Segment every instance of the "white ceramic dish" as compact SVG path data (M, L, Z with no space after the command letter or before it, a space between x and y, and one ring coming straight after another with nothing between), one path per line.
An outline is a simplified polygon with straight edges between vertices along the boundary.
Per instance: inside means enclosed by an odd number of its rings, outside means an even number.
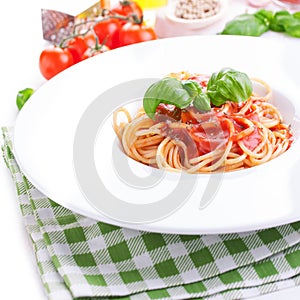
M175 12L177 1L173 1L166 7L165 12L166 17L172 22L177 25L179 25L183 28L187 29L188 30L197 30L211 25L215 23L221 19L225 14L227 10L228 5L227 0L220 0L220 6L219 10L215 15L208 17L200 19L186 19L180 18L175 16Z
M194 36L165 39L133 45L110 51L80 63L56 76L38 89L21 111L16 121L14 141L16 159L24 173L35 186L51 199L76 212L112 224L149 231L188 234L238 232L268 227L299 220L300 216L300 203L298 199L300 192L300 156L299 125L300 105L298 98L300 85L298 76L299 64L294 58L297 52L283 43L279 43L261 38L226 36ZM121 176L115 172L116 160L119 165L127 159L116 145L109 114L100 130L92 126L94 132L90 132L89 125L84 127L89 146L83 141L78 144L78 127L87 111L96 103L100 104L99 119L103 112L123 101L127 102L141 97L149 81L142 78L159 78L170 72L185 70L209 74L224 67L231 67L267 81L275 91L274 101L280 108L286 121L291 124L295 132L296 141L286 153L266 164L248 170L225 174L222 178L210 175L201 175L196 177L196 184L187 189L188 184L182 187L176 174L170 173L161 176L160 171L129 161L130 168L141 176L152 178L159 177L160 181L152 188L138 189L132 185L123 182ZM155 220L141 220L129 221L125 219L132 211L125 212L116 218L101 209L109 192L124 202L144 205L160 197L164 198L176 191L181 186L180 194L189 196L175 209ZM94 161L94 167L104 187L93 186L101 203L97 206L87 195L86 186L78 185L78 177L85 175L87 184L90 184L89 174L78 173L78 169L74 163L75 158L74 143L80 146L77 153L89 153L89 161ZM212 197L210 203L206 206L201 203L207 193ZM114 104L113 100L115 96L120 97ZM105 103L103 97L110 100ZM213 190L206 187L218 187Z

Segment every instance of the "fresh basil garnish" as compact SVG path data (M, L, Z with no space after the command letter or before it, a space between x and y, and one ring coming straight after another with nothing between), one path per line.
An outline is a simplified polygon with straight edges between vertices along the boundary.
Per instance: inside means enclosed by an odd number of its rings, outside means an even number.
M238 102L242 102L248 99L252 92L252 84L250 79L245 73L239 72L230 68L223 68L220 72L213 73L208 82L207 87L207 93L213 105L219 106L223 104L227 101Z
M151 119L154 119L157 107L160 103L171 104L182 109L192 105L200 111L209 111L211 108L211 103L216 106L220 106L227 101L240 102L247 100L250 96L252 92L252 83L248 76L244 73L228 68L222 68L219 72L213 73L208 82L207 87L207 91L203 92L199 83L193 80L184 80L182 81L175 78L167 77L151 85L145 93L143 100L143 106L146 113Z
M202 89L199 83L193 80L182 80L183 88L187 91L190 96L190 97L195 98L198 94L202 92Z
M176 78L166 77L159 81L152 84L147 90L144 96L143 101L143 106L145 111L149 117L153 119L157 108L160 103L172 104L180 108L184 108L188 106L192 102L193 98L189 94L189 93L183 86L182 82Z
M193 99L193 105L200 111L208 111L211 109L210 100L207 94L206 93L202 93L202 89L199 83L193 80L186 80L188 81L184 81L183 87L185 88Z
M201 93L194 99L193 104L199 111L209 111L211 108L210 99L207 93Z

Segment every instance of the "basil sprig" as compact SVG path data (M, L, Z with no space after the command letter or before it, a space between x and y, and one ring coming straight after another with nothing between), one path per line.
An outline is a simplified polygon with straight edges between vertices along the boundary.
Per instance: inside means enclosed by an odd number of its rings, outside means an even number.
M230 21L226 23L224 29L220 34L227 35L235 35L256 36L260 36L264 33L270 30L272 31L285 33L292 37L300 38L300 12L291 13L287 10L283 10L275 12L263 9L259 9L256 13L252 14L248 13L239 15L234 18Z
M228 22L227 23L225 27L221 33L223 35L234 35L255 36L260 36L267 31L268 31L268 27L260 18L254 17L256 16L248 13L246 13L236 17L232 20Z
M150 118L154 119L157 107L160 103L171 104L182 109L192 105L201 111L209 111L211 108L211 104L219 106L227 101L240 102L247 100L250 96L252 92L252 82L246 74L230 68L222 68L219 72L213 73L208 82L206 92L203 92L199 83L193 80L184 80L182 81L175 78L166 77L157 82L153 83L146 91L143 100L143 106L146 113Z
M213 73L208 82L207 87L207 93L212 102L215 106L219 106L223 104L228 100L234 102L242 102L248 99L252 92L252 83L247 74L240 72L234 70L230 68L224 68L219 72Z
M18 91L18 93L16 99L16 104L19 110L23 109L22 108L28 100L32 95L34 93L34 89L30 88L25 88L25 89Z
M202 92L202 89L198 82L197 82L193 80L185 80L187 81L183 81L183 87L189 94L192 99L193 104L198 110L203 111L208 111L211 109L210 100L207 94Z
M186 89L184 89L182 82L175 78L167 77L159 81L152 84L147 90L144 96L143 101L143 106L145 111L149 117L153 119L157 108L160 103L172 104L180 108L184 108L188 106L192 102L193 98L191 97Z

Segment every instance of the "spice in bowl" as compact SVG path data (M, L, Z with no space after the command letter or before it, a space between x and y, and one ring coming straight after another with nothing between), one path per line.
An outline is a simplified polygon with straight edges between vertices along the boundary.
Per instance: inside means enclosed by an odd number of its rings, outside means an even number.
M203 19L206 18L211 17L219 13L220 8L220 4L219 0L179 0L176 5L175 8L175 16L178 18L189 20Z

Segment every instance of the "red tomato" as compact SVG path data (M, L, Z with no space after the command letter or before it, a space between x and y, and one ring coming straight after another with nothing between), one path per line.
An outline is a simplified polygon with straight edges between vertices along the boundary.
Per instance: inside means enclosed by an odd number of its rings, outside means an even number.
M51 48L47 48L42 51L39 58L39 66L41 73L46 79L50 79L51 78L62 71L73 65L74 63L73 57L71 53L68 48L52 47Z
M119 39L120 46L124 46L136 43L153 40L157 39L156 33L155 33L154 29L148 26L141 24L137 24L129 22L122 26L120 30Z
M97 35L99 42L99 44L104 44L110 48L111 49L113 49L119 47L119 32L121 28L121 24L119 20L115 18L104 18L104 19L95 24L93 28L96 35Z
M71 53L73 57L74 63L79 63L77 62L81 61L82 56L88 47L88 46L85 41L85 39L81 36L77 36L67 41L67 47Z
M106 45L102 45L104 46L99 47L99 49L92 48L88 48L85 52L82 57L82 60L87 59L91 57L95 56L99 54L107 51L110 50Z
M96 38L94 33L90 31L88 33L84 35L84 40L87 46L91 48L94 48L96 43Z
M141 21L143 16L143 11L139 4L134 1L122 0L124 1L120 1L111 8L111 12L117 14L127 17L133 15L135 15L136 18ZM121 20L122 24L126 24L126 20L122 21Z

